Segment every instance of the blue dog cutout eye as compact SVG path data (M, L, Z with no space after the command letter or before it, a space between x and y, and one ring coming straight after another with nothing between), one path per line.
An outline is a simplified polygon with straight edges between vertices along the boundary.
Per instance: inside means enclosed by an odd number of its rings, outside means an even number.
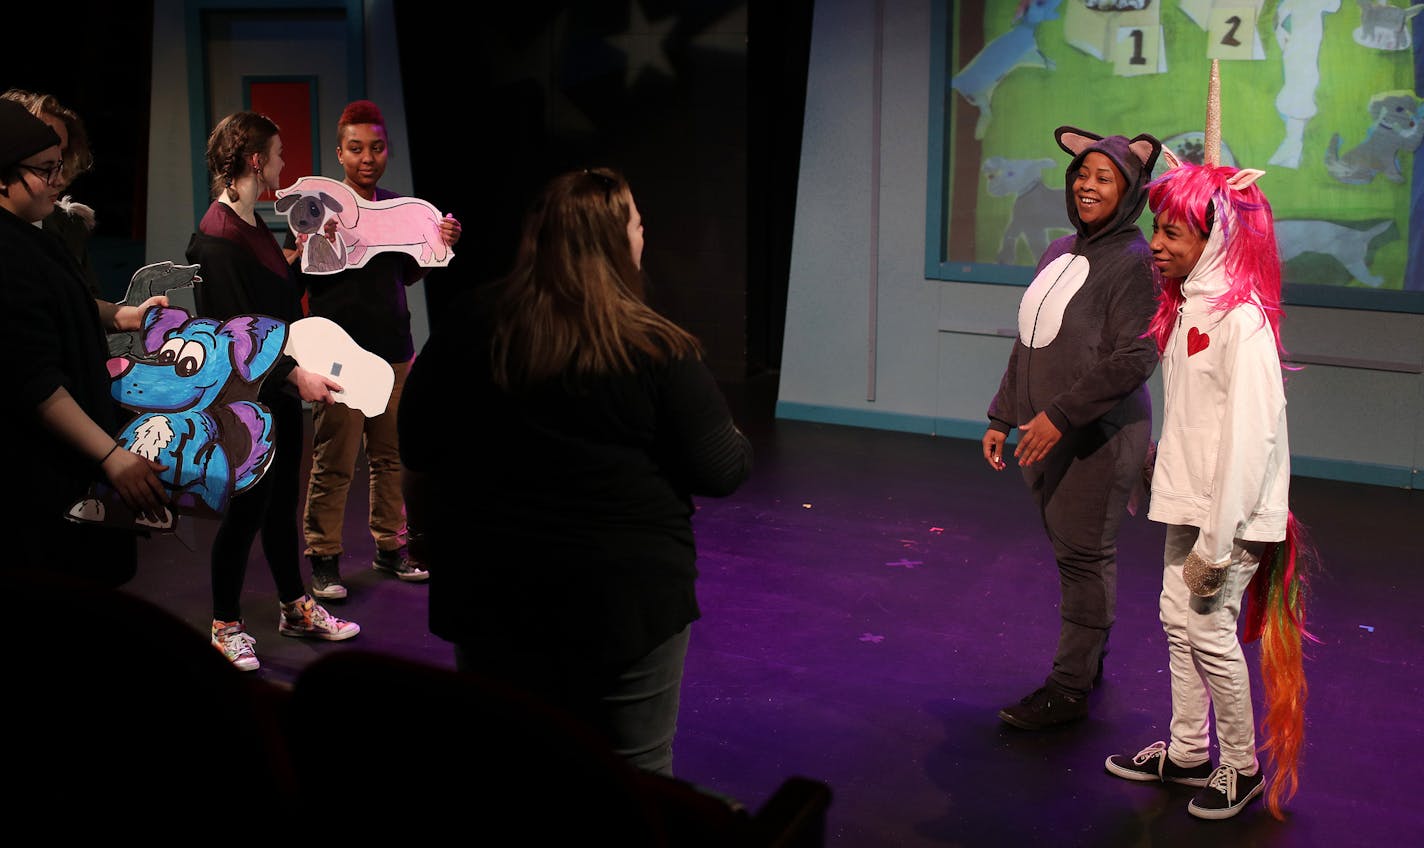
M331 376L336 377L340 375L342 368L341 362L333 362L329 372Z

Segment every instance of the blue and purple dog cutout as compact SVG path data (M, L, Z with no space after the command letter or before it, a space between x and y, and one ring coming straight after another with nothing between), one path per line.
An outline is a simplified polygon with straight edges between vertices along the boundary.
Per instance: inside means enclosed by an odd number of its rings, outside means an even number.
M112 396L119 404L138 413L117 436L119 446L168 467L159 476L170 495L169 510L155 523L131 511L108 485L97 486L68 512L71 520L148 530L172 531L177 516L221 517L232 497L254 486L274 460L273 421L269 410L255 400L262 381L283 351L287 335L286 323L261 315L243 315L224 321L192 316L181 308L153 307L142 317L141 350L108 360Z

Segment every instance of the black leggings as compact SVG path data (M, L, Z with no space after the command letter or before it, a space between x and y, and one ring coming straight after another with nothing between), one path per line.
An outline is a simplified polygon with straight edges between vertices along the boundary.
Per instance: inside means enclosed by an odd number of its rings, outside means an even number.
M250 489L233 497L216 533L211 556L211 576L214 620L234 621L241 619L240 598L252 544L260 532L262 549L278 591L278 597L284 604L299 599L305 592L300 566L297 514L303 441L303 423L300 401L284 395L274 399L263 399L273 414L274 459L260 481Z

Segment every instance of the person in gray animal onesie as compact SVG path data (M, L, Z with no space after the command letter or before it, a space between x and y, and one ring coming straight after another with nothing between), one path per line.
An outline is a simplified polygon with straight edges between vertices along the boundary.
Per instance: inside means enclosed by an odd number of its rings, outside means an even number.
M1053 241L1039 261L1035 277L1022 298L1018 313L1018 335L999 389L988 410L989 425L982 440L983 458L996 470L1003 471L1007 434L1016 427L1021 433L1013 454L1037 504L1057 561L1061 593L1061 630L1052 670L1042 686L998 713L1001 720L1020 729L1037 730L1080 719L1088 714L1087 696L1100 678L1116 601L1117 533L1133 488L1140 484L1151 435L1151 402L1145 383L1159 361L1156 346L1146 332L1156 305L1149 245L1136 223L1147 202L1146 188L1162 144L1151 135L1105 137L1067 126L1055 130L1056 143L1074 157L1066 172L1067 213L1076 233Z

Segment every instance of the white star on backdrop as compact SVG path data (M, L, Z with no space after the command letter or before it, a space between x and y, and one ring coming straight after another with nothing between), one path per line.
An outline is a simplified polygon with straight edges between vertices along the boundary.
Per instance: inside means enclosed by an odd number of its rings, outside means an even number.
M648 21L638 3L634 0L630 5L629 27L623 34L608 36L605 40L623 52L627 58L625 74L625 87L630 88L645 71L651 70L672 78L676 75L663 47L663 42L676 23L676 16L670 16L663 21L655 24Z

